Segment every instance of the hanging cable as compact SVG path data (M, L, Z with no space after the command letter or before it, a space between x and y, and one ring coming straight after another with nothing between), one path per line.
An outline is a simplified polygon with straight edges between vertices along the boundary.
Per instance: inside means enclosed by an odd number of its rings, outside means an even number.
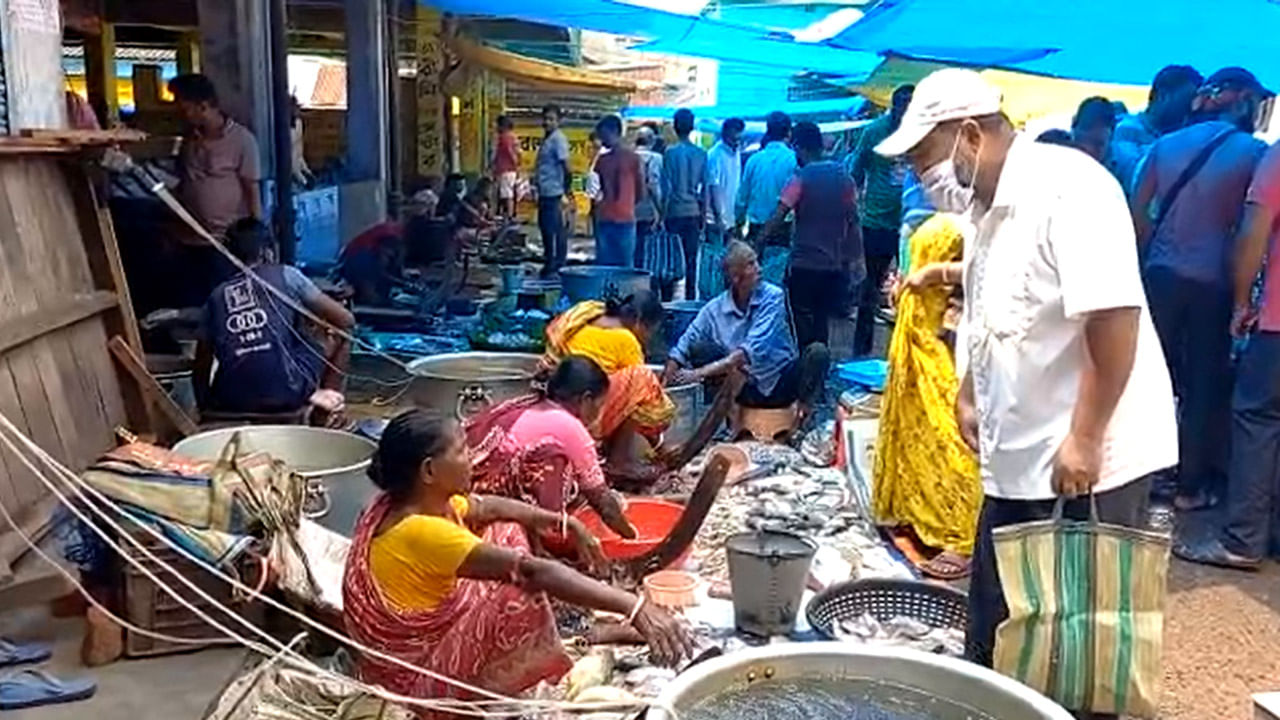
M415 665L365 646L351 638L333 630L247 586L170 540L154 528L127 512L49 455L0 412L0 427L16 437L17 442L0 432L0 442L18 457L74 515L101 537L105 543L186 608L228 637L263 655L281 653L288 663L397 703L479 717L510 717L510 710L494 713L470 710L466 706L522 707L539 714L561 710L586 711L619 709L617 704L592 705L518 699L497 694ZM91 521L22 453L23 447L72 486L81 498L87 492L174 551L252 598L282 611L316 630L363 653L392 663L471 693L492 699L484 701L425 699L401 695L368 685L325 669L285 647L268 647L239 635L208 615L159 578ZM51 564L85 595L87 600L121 626L148 636L157 635L124 621L94 599L81 584L22 533L23 540L43 559ZM190 584L179 572L155 556L106 516L106 511L92 501L87 506L135 544L148 559ZM248 622L197 587L191 588L211 604L241 622ZM0 503L0 511L13 524L8 511ZM179 642L192 643L191 639L171 638ZM274 638L268 638L277 646L282 644ZM256 633L264 632L249 624ZM158 639L171 640L166 635Z

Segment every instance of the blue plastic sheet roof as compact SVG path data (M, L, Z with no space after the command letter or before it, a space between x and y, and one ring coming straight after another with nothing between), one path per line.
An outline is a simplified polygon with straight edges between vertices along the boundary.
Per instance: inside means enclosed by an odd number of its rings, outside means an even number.
M868 73L879 63L879 57L823 44L797 42L786 35L775 35L760 29L640 6L614 0L544 0L540 2L516 2L510 0L422 0L422 4L457 14L512 18L530 22L645 38L652 40L636 49L773 66L797 72L806 71L854 75Z
M763 118L771 111L783 111L791 115L826 114L852 115L862 108L868 102L863 98L856 95L845 98L805 101L780 102L773 104L758 102L741 102L721 103L710 106L633 106L625 108L622 112L623 117L648 119L655 118L671 118L680 107L688 107L698 118L713 118L722 120L730 117L755 118Z
M1190 64L1206 75L1221 67L1236 65L1251 69L1268 87L1280 87L1280 53L1275 52L1275 38L1280 36L1280 5L1270 0L1133 0L1074 0L1068 3L1019 0L884 0L859 21L829 41L832 45L864 51L986 67L997 67L1075 79L1130 84L1148 84L1159 69L1168 64Z

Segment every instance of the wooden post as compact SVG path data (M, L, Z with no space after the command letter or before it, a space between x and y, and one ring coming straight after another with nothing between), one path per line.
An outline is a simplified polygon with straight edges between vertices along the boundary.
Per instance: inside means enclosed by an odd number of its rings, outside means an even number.
M133 98L135 107L141 110L158 108L161 103L161 69L159 65L141 64L135 64L132 69Z
M86 80L89 100L103 127L110 127L119 120L119 107L117 87L115 27L112 23L103 22L101 26L101 34L86 37L85 54Z
M189 31L182 33L178 41L176 62L178 74L184 74L196 73L200 71L200 37L198 32Z

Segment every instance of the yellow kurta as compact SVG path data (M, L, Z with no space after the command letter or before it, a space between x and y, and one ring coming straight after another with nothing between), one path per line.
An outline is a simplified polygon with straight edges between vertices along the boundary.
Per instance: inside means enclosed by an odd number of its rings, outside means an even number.
M874 510L878 523L909 525L927 546L966 555L971 555L982 494L978 460L962 439L954 412L959 383L947 345L938 337L951 288L937 285L917 293L905 289L898 303L896 324L888 352L889 375L882 403L874 471ZM951 217L939 213L920 226L911 238L911 268L919 269L931 264L958 261L963 249L963 237Z

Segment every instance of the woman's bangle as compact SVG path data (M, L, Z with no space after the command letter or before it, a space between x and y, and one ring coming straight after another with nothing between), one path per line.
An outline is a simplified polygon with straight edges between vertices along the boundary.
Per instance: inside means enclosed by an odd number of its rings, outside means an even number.
M636 618L646 602L646 597L642 594L641 594L627 618L627 624L633 624Z

